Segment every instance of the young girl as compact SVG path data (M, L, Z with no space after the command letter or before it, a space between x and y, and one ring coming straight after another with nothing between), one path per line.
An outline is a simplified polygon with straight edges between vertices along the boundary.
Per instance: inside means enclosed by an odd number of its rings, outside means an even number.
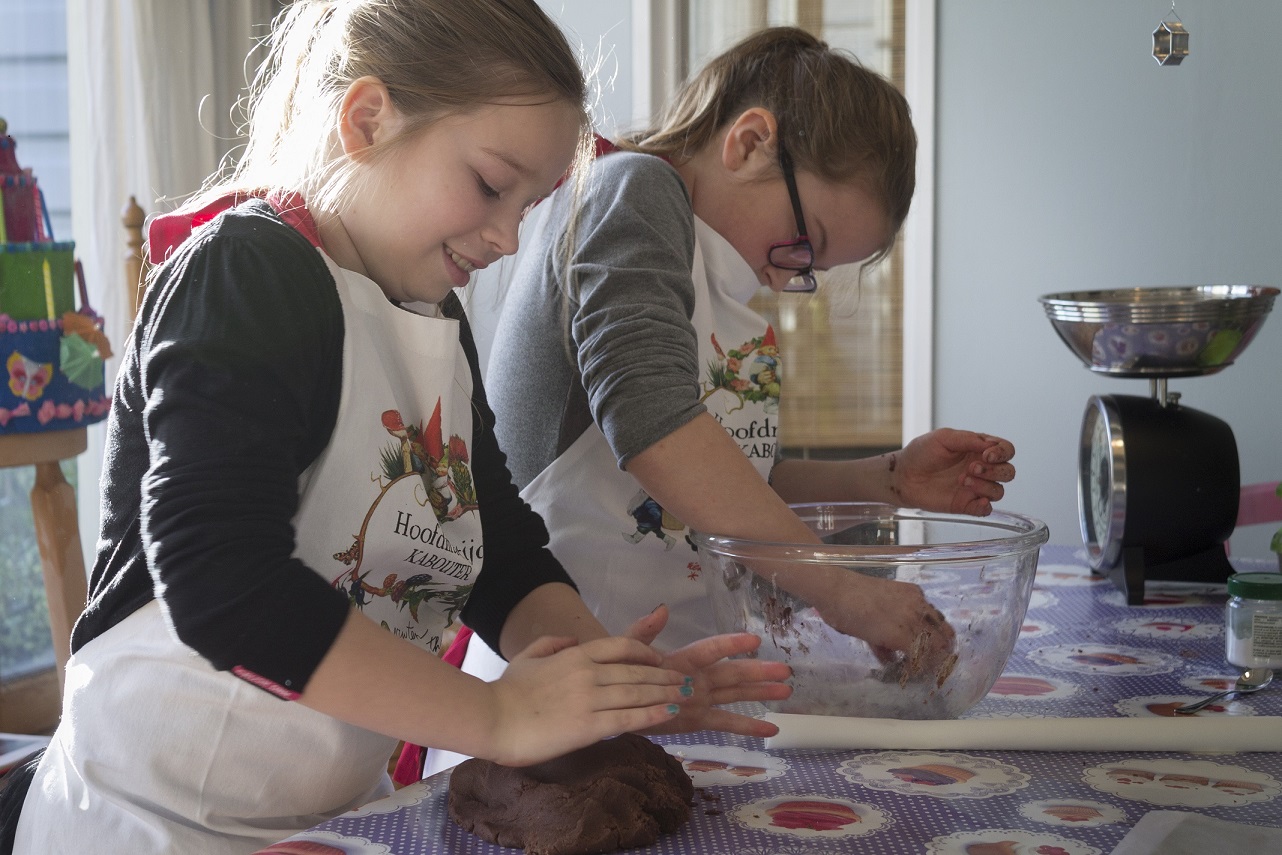
M587 139L583 79L563 37L532 0L297 0L279 19L251 118L249 142L235 175L150 231L150 253L162 260L131 334L113 401L103 493L103 523L89 606L75 627L60 725L30 784L17 824L16 852L247 853L389 792L386 768L397 739L450 748L515 766L547 759L621 731L711 727L764 736L775 728L712 707L735 700L787 696L786 669L726 657L755 650L752 636L717 636L666 656L648 645L665 623L661 608L612 638L591 615L546 547L545 526L518 497L496 441L469 331L452 291L478 269L516 250L517 228L526 209L555 186ZM484 684L437 659L446 627L460 617L513 662L502 680Z
M765 541L807 543L817 540L788 503L866 501L985 515L1014 476L1012 443L980 434L941 428L878 458L834 462L775 460L780 384L788 370L770 325L745 305L762 284L776 291L814 288L813 270L878 260L889 251L909 209L913 189L916 140L907 104L892 84L797 28L761 30L711 62L682 88L656 126L607 146L591 166L589 190L580 206L562 192L534 211L504 299L488 370L501 439L522 494L549 523L552 551L566 564L598 619L618 632L642 604L666 603L673 615L661 642L679 645L706 632L711 621L696 558L684 538L688 529ZM905 651L924 633L937 653L949 649L953 635L916 586L835 571L785 583L818 608L828 623L885 651ZM468 650L467 671L489 673L476 662L485 652ZM470 310L484 311L491 302L480 298Z

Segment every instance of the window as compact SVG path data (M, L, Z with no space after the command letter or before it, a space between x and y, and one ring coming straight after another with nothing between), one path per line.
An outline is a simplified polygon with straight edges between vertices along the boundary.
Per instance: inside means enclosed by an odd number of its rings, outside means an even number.
M65 10L64 0L0 0L0 20L5 21L5 37L0 40L0 112L17 144L18 163L33 170L43 191L54 234L60 239L70 239L70 203ZM19 702L9 690L36 677L52 684L54 657L40 561L33 528L29 496L34 478L34 467L0 468L0 731L25 729L35 711L28 701ZM76 480L75 462L63 462L63 473L74 487ZM51 697L56 717L57 687L40 692L45 707Z
M868 454L899 447L902 435L903 262L899 246L893 254L858 281L856 269L838 269L819 276L823 285L814 295L776 295L764 290L751 304L771 321L787 358L787 390L781 402L782 447L790 456L845 457ZM703 62L750 33L765 26L797 25L855 56L864 64L904 88L904 0L751 0L702 0L688 5L689 69L697 69Z

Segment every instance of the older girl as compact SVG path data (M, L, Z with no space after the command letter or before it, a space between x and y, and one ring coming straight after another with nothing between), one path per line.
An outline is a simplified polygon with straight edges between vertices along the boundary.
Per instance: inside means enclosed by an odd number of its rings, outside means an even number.
M907 213L914 188L916 139L905 99L888 81L798 28L759 31L714 60L686 83L653 127L600 148L582 205L564 191L536 211L503 300L488 370L500 435L522 494L548 521L554 551L576 578L587 602L606 626L619 632L635 609L664 601L673 615L662 642L679 645L708 631L712 619L686 530L779 542L812 543L817 539L787 505L802 502L867 501L985 515L1014 474L1010 442L966 431L936 430L882 457L844 461L776 460L779 397L788 366L770 325L745 304L763 284L775 291L814 289L814 270L875 262L889 251ZM916 586L832 571L779 581L815 605L830 624L890 654L922 643L942 655L953 635ZM470 649L468 670L483 671Z

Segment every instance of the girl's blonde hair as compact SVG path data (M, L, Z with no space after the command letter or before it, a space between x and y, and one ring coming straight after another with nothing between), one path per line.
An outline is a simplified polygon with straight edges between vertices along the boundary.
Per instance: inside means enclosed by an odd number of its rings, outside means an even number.
M296 0L276 17L267 44L268 53L249 92L246 144L233 169L211 179L186 207L198 207L215 197L237 192L294 191L319 208L337 208L351 177L350 163L337 155L336 127L342 99L351 82L368 75L382 82L405 122L403 131L369 151L373 159L387 156L421 129L442 118L495 103L540 103L564 100L580 109L583 130L576 166L591 153L586 85L575 55L561 31L534 0Z
M678 163L692 156L750 107L766 108L777 118L779 138L798 168L837 183L861 182L880 203L892 227L890 241L868 263L886 256L909 210L915 186L916 136L906 99L886 78L861 66L852 56L835 50L804 30L787 26L760 30L715 58L682 86L652 127L627 136L619 142L620 148L663 156Z

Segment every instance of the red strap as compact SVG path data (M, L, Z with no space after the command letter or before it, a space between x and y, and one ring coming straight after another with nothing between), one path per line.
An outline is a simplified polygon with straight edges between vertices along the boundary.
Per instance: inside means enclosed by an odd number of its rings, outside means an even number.
M421 780L424 769L426 750L421 746L405 742L392 776L393 782L399 786L406 786Z
M461 668L467 651L469 641L474 633L468 626L462 626L442 657L443 661L457 668Z
M400 754L392 779L396 784L403 786L422 780L426 759L426 750L423 746L405 743ZM461 668L470 639L474 633L470 628L463 625L442 657L443 661L457 668Z
M613 142L603 137L598 134L594 134L594 157L598 158L603 156L620 150ZM569 171L559 179L553 189L559 188L569 176Z
M599 157L621 150L611 141L603 137L598 134L594 134L594 156Z
M309 241L314 248L323 249L318 228L302 197L295 192L282 193L274 191L267 196L268 202L286 224L293 228Z
M293 192L282 193L274 191L270 193L257 192L228 194L213 201L193 212L177 212L156 217L148 225L148 261L154 265L164 261L199 227L211 221L221 213L252 198L265 198L285 223L300 233L315 247L322 248L317 227L301 196Z

